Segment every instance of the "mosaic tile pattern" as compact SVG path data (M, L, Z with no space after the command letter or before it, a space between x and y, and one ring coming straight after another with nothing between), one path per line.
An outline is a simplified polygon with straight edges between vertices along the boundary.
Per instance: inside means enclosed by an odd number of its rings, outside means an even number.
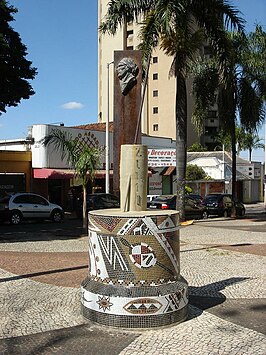
M161 326L186 319L188 301L186 281L180 275L178 213L172 211L158 215L153 214L135 215L127 213L113 216L101 211L95 211L89 214L89 258L90 262L88 278L82 283L81 290L82 295L81 300L84 316L97 322L117 326L117 316L121 323L118 327L141 327L143 323L147 327ZM160 324L152 325L159 315L162 320ZM101 314L109 315L110 319L104 316ZM181 312L182 316L175 314ZM145 321L140 319L146 317Z
M159 327L166 326L170 324L175 324L183 322L187 318L188 314L187 307L182 308L180 311L169 314L161 314L156 316L152 315L148 316L131 316L131 317L119 315L115 316L111 316L106 313L100 313L89 308L83 307L83 316L88 319L94 322L109 326L121 328L154 328Z

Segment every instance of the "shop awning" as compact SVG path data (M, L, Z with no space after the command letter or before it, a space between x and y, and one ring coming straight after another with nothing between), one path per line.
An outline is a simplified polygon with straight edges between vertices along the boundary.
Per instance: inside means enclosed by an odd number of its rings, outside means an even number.
M42 179L70 179L74 177L75 175L75 171L70 169L55 169L45 168L41 168L39 169L33 169L33 178ZM95 176L97 178L105 178L105 170L97 170ZM110 170L108 174L113 175L113 170Z
M170 166L166 168L161 172L161 175L165 176L169 176L173 174L175 171L176 167L172 166Z
M60 169L42 168L38 168L40 169L35 168L34 170L33 168L33 178L42 179L70 179L74 177L75 175L75 171L71 169ZM104 170L97 170L95 174L95 178L102 179L106 178L105 177L106 171ZM109 170L109 175L113 177L113 170ZM152 176L152 171L148 170L148 176Z
M46 179L68 179L73 178L75 174L74 171L75 170L65 169L55 169L45 168L42 168L38 169L33 169L33 178Z

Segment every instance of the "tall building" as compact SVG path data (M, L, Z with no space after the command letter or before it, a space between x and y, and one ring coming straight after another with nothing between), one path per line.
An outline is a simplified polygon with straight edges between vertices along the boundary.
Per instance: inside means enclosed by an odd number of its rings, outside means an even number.
M142 133L154 136L176 139L175 114L175 105L176 83L174 77L169 78L169 72L172 60L172 57L167 56L159 49L155 49L152 55L147 86L142 114ZM99 33L98 42L98 122L106 122L106 116L111 122L113 119L113 81L114 69L112 64L113 60L113 54L115 50L137 49L139 43L138 38L138 33L139 25L135 23L129 23L118 29L116 36L104 35ZM210 110L210 118L206 120L205 134L199 137L191 121L193 106L193 100L191 92L191 80L188 80L187 90L188 104L188 146L196 142L198 142L211 148L213 144L213 134L217 131L218 123L215 110ZM107 9L108 0L98 0L98 23L100 24L106 13Z

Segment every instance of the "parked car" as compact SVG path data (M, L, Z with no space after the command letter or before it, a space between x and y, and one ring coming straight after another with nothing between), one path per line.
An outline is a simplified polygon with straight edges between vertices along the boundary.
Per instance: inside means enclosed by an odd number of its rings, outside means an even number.
M188 219L194 218L197 219L204 219L208 217L208 213L207 212L206 207L204 207L196 200L190 197L190 195L186 195L185 198L185 218ZM151 209L171 209L175 210L176 208L176 200L177 196L175 195L161 195L154 199L150 202L148 204L148 208Z
M233 199L232 195L228 194L209 194L204 197L202 204L205 206L207 210L209 215L216 215L226 217L231 216L234 205L235 207L237 216L244 216L245 214L245 207L243 203L237 200Z
M48 218L54 222L61 222L64 216L64 211L59 205L51 203L45 198L35 193L30 193L24 192L22 193L17 193L6 196L0 199L0 220L8 221L12 224L16 225L20 223L23 219L32 219L30 220L39 219L43 220Z
M201 195L197 194L188 194L188 197L193 199L197 201L197 202L201 204L203 200L203 197Z
M160 195L147 195L147 203L151 202L152 200L159 196Z
M116 196L112 194L108 193L96 193L94 194L88 194L86 199L87 201L87 212L94 210L113 208L119 208L120 206L119 198ZM82 198L77 201L77 206L76 213L78 218L82 218L83 216L83 202Z

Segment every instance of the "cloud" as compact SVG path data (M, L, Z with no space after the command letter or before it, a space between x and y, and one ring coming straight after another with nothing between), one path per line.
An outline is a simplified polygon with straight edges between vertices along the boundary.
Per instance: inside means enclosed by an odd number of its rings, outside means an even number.
M61 107L61 108L69 110L80 109L81 109L85 106L83 104L76 102L68 102L64 104Z

